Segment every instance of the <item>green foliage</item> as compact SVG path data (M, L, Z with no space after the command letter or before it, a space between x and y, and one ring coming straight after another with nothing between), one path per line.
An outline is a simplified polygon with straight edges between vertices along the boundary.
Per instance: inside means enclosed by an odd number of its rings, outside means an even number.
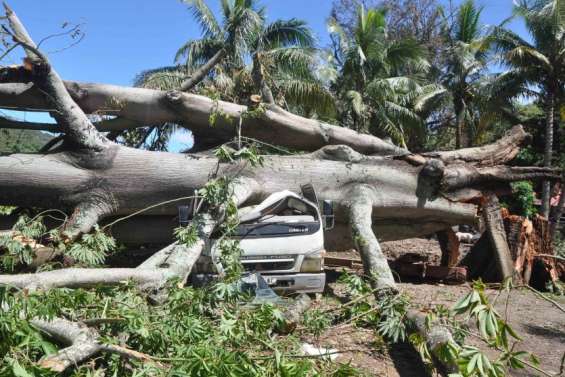
M515 182L511 183L512 191L511 197L505 199L504 203L512 214L514 214L526 217L530 217L537 213L537 210L534 204L534 199L535 195L532 183L528 181L523 181L519 182Z
M83 234L78 242L74 242L70 247L66 249L65 254L71 257L80 263L88 265L98 265L103 263L107 255L116 248L116 243L114 239L106 234L96 225L93 233Z
M410 136L414 137L422 132L423 122L413 107L417 98L434 90L434 86L427 86L422 79L430 69L424 49L415 41L409 38L399 39L392 39L388 36L384 10L366 9L359 5L357 21L350 36L332 18L328 24L331 35L337 41L334 53L336 59L334 68L338 73L336 80L331 84L335 89L338 104L339 120L344 124L359 131L389 136L397 143L405 147Z
M224 119L228 123L232 123L233 119L226 113L220 109L219 105L220 95L216 92L210 92L210 97L213 101L212 108L210 112L209 119L209 123L211 127L216 127L217 123L220 118Z
M234 162L237 160L244 160L249 162L252 167L262 166L264 161L263 156L259 154L257 147L253 144L249 145L251 146L247 146L235 151L228 147L223 145L214 151L215 156L222 162Z
M0 215L9 215L13 213L17 208L18 207L10 206L0 206Z
M348 287L348 291L351 295L356 296L365 294L371 291L369 286L366 281L359 276L355 274L351 274L344 272L339 277L337 281L344 284Z
M317 338L329 327L332 321L330 316L326 313L318 309L314 309L306 312L303 319L303 323L307 330L311 333Z
M103 263L107 255L117 247L115 240L106 234L96 225L92 233L82 235L78 241L68 244L66 240L62 235L60 227L48 231L43 222L43 215L53 211L47 210L31 218L25 213L19 216L10 233L0 237L0 256L0 262L3 268L8 271L14 271L18 266L31 264L35 255L35 247L42 242L48 247L58 250L74 259L79 263L89 265L98 265Z
M184 227L178 227L174 229L174 236L179 242L187 247L191 247L197 242L198 238L198 232L195 221Z
M85 290L56 289L45 292L17 292L0 289L0 338L0 375L55 375L37 367L36 362L44 355L56 352L60 347L30 326L28 320L33 317L50 318L57 316L69 316L73 320L108 318L115 319L97 326L103 344L119 344L148 354L167 366L164 370L151 361L139 361L131 359L126 363L119 357L110 353L101 353L94 363L83 364L70 372L70 376L88 376L104 370L109 375L153 375L234 377L263 376L353 376L358 374L352 366L336 364L324 359L294 358L300 354L300 341L293 337L274 337L273 332L281 323L283 319L280 308L267 304L251 309L242 305L241 299L228 301L219 300L212 286L197 289L191 288L180 288L171 281L168 301L160 306L149 306L133 285Z
M379 332L384 338L389 339L393 342L396 343L406 340L407 334L405 318L409 303L408 298L400 294L398 295L388 295L381 299L378 304L380 316L380 321L377 326Z
M19 265L23 264L27 265L31 264L35 254L32 245L46 233L46 229L43 223L42 217L38 216L31 218L27 215L23 214L18 219L13 227L11 234L0 236L0 251L4 250L4 253L0 254L0 261L4 270L13 271Z
M52 136L46 133L40 131L24 130L0 129L0 153L27 153L36 152L52 138Z
M243 271L243 267L240 261L240 258L243 252L239 245L239 240L223 238L219 242L217 249L219 252L219 260L224 270L224 279L227 281L236 281L240 276Z

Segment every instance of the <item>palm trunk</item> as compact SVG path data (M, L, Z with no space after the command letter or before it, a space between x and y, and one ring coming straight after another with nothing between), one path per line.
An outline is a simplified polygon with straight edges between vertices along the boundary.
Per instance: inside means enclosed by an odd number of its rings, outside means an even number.
M554 124L554 110L555 106L554 101L554 94L550 92L547 98L546 118L545 141L543 167L551 167L553 154ZM551 186L551 182L546 180L542 184L542 201L541 212L542 216L548 218L550 210Z
M255 54L253 58L253 63L252 74L255 85L259 88L261 95L262 101L269 104L275 104L274 97L271 90L265 81L265 77L264 77L262 65L259 58L258 54Z
M464 132L465 107L465 103L461 100L457 100L455 105L456 115L456 149L461 149L459 148L467 147L466 138L464 138L465 133Z
M180 91L188 91L203 80L206 75L227 55L227 51L224 47L217 52L203 65L194 72L191 77L184 81L181 86Z

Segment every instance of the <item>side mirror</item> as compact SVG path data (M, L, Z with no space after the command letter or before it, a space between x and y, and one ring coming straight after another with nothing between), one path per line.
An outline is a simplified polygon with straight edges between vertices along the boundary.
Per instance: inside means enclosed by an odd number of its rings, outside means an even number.
M325 230L330 230L334 227L335 223L335 218L333 209L333 205L332 201L328 200L324 200L322 203L322 211L323 225Z

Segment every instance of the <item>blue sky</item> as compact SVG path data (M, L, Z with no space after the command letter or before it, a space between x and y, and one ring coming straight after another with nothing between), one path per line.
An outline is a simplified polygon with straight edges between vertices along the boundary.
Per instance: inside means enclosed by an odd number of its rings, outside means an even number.
M199 37L199 29L186 6L178 0L99 0L91 1L69 0L10 0L10 4L28 29L33 38L37 41L44 37L61 31L61 25L65 22L76 24L81 23L85 36L81 42L71 48L50 55L53 64L64 79L81 81L102 82L130 86L136 74L143 70L172 64L174 55L179 46L190 39ZM331 0L263 0L269 19L285 19L294 17L306 20L315 32L322 46L328 43L326 22L331 6ZM486 24L497 24L512 14L512 0L478 0L477 4L484 7L482 22ZM48 41L41 47L47 52L59 49L69 44L69 38ZM26 120L47 121L46 115L26 113ZM523 25L518 21L514 21L508 26L525 36ZM218 0L207 0L213 9L217 9ZM16 54L12 60L4 63L18 64L19 60ZM175 145L175 149L188 138L181 137Z

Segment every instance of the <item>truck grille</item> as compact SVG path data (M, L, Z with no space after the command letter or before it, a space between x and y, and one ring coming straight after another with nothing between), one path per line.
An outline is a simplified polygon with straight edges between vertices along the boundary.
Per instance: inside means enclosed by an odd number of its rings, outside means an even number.
M292 270L296 263L295 256L274 256L241 256L241 262L246 272L247 271L277 271Z

